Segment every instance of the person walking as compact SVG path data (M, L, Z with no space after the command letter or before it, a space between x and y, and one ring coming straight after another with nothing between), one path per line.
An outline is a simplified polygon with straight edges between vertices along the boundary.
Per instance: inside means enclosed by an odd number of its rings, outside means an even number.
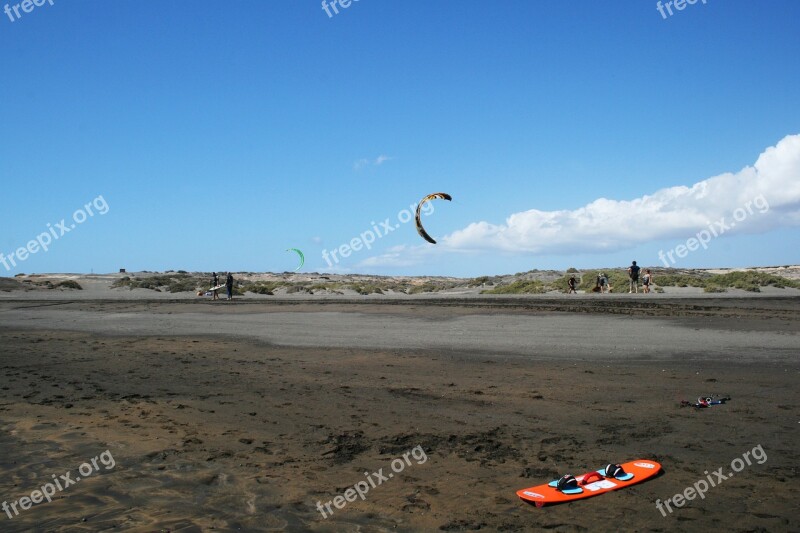
M632 261L632 265L628 269L628 273L630 281L629 293L638 292L638 286L639 274L641 269L637 265L636 261Z
M231 301L233 299L232 296L233 287L234 279L231 273L229 271L226 278L227 300Z
M577 294L576 287L576 280L575 276L571 276L569 280L568 281L568 288L569 286L568 294Z
M219 299L218 294L218 290L214 289L219 286L219 277L216 272L212 272L212 302L213 300L217 300Z

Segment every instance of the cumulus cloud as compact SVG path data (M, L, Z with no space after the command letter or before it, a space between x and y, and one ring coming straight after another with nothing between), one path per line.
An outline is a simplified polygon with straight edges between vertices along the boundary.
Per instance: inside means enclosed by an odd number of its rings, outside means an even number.
M631 201L624 201L601 198L574 210L545 211L534 209L512 214L503 223L475 222L440 239L436 247L426 245L395 247L384 254L367 259L358 266L367 267L398 267L419 264L434 254L449 252L493 252L555 254L621 251L647 242L674 237L685 239L723 218L729 226L737 209L745 209L748 216L725 231L726 236L738 233L758 233L777 228L800 225L800 135L789 135L762 153L753 166L748 166L736 173L726 173L700 181L690 186L678 186L661 189Z
M727 173L700 181L691 186L678 186L662 189L628 202L601 198L585 206L572 210L545 211L534 209L510 215L504 223L476 222L441 239L443 247L458 250L498 250L545 253L617 251L643 243L670 237L686 237L724 217L730 222L736 209L751 205L747 218L726 233L756 233L775 228L800 224L800 134L784 137L776 146L765 149L753 166L749 166L736 173ZM768 208L763 209L764 199Z

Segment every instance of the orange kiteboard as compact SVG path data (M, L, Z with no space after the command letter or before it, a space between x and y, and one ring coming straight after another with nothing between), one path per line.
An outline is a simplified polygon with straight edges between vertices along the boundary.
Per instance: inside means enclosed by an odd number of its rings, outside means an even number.
M597 471L591 472L565 480L560 491L557 487L559 479L548 483L520 490L516 493L522 500L540 507L547 505L567 502L587 498L636 484L653 477L661 471L661 465L655 461L642 459L616 465L622 468L615 472L605 472L605 467Z

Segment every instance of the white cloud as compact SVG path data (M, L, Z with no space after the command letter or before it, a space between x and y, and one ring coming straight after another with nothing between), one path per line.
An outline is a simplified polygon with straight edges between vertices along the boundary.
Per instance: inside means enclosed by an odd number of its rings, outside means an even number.
M389 160L393 159L392 157L384 155L380 155L375 159L374 163L376 166L380 166L380 165Z
M700 181L690 187L680 186L662 189L630 201L619 201L600 198L583 207L573 210L545 211L534 209L510 215L504 223L476 222L441 239L442 247L453 250L501 250L525 253L576 253L596 251L616 251L655 240L672 237L686 237L724 217L730 223L734 211L750 202L753 213L726 233L756 233L775 228L800 224L800 134L786 137L775 146L765 150L752 167L748 166L735 174L727 173ZM757 196L766 199L769 208L764 214L763 203L752 205Z
M358 159L354 163L354 170L359 171L369 166L380 166L387 161L394 159L394 157L389 156L382 154L373 160L365 158Z
M753 166L746 167L737 173L727 173L700 181L691 186L677 186L663 189L628 202L601 198L574 210L545 211L534 209L512 214L501 225L483 221L473 223L440 239L438 245L400 246L361 262L359 267L405 267L423 263L435 254L481 252L581 254L588 252L615 252L656 240L674 237L685 239L723 218L730 225L735 210L751 205L748 216L725 232L726 236L738 233L758 233L781 227L800 226L800 135L791 135L764 151Z
M421 258L420 253L423 249L419 247L414 247L403 245L390 247L385 253L367 258L359 263L357 267L371 268L404 267L413 266L419 263Z

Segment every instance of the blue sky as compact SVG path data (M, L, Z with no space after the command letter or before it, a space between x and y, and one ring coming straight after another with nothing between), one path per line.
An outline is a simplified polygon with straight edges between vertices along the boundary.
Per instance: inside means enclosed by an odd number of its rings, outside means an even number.
M291 271L297 259L285 249L294 246L306 252L306 270L392 274L471 275L510 273L532 269L659 264L658 252L675 249L715 220L762 193L772 208L768 213L753 212L734 229L673 263L680 268L798 264L800 205L798 162L800 62L799 1L700 0L664 20L650 0L607 2L361 0L329 18L318 1L117 2L53 0L14 21L0 12L0 48L3 52L0 171L4 192L0 251L7 256L100 195L109 212L95 216L1 274L170 269L256 271ZM336 249L432 192L450 192L454 202L439 201L423 223L439 244L426 244L409 222L330 267L320 253ZM777 156L750 173L760 156L777 145ZM698 183L728 173L709 195Z

